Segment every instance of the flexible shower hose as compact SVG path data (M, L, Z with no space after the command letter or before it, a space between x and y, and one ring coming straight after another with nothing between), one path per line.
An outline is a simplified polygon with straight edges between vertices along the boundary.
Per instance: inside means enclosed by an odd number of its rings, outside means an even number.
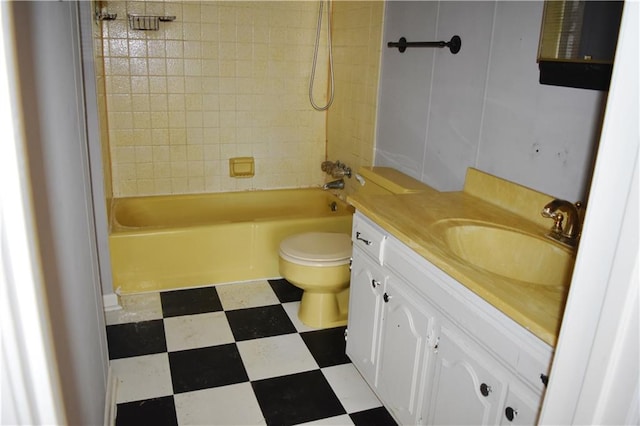
M327 0L328 5L327 20L327 38L329 58L330 82L330 94L329 99L326 105L320 106L316 104L313 98L313 90L319 45L320 36L322 23L323 7L325 0L320 0L314 53L311 74L309 84L309 99L312 106L315 110L322 111L327 110L333 102L334 98L334 80L333 61L331 32L331 0Z

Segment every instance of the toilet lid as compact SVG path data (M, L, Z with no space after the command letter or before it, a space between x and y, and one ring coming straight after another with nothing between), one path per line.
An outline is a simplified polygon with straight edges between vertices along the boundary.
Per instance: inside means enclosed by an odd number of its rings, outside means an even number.
M280 255L289 260L294 261L332 263L338 262L343 263L349 260L352 251L350 235L341 233L327 233L316 232L293 235L283 240L280 245Z

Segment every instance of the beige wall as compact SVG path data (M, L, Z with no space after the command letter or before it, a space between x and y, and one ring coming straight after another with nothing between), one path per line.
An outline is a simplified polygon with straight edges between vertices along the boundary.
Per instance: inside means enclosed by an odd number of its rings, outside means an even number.
M308 98L308 86L314 47L318 7L318 1L252 2L155 2L141 0L124 2L111 1L102 3L109 13L118 13L117 20L102 22L102 45L95 51L104 53L104 84L107 113L101 115L104 143L111 166L104 176L111 176L114 197L316 186L325 180L319 165L327 156L355 166L372 164L383 2L334 2L334 50L336 69L336 101L328 113L312 110ZM314 97L319 105L325 102L328 67L325 30L322 30ZM174 22L161 22L159 31L130 30L126 13L177 16ZM228 159L236 156L254 156L256 164L255 178L229 178ZM102 76L98 76L99 91Z
M328 159L339 160L351 166L354 171L360 167L373 165L373 159L375 143L375 127L382 29L384 6L383 1L336 1L334 5L334 26L333 37L336 91L335 102L328 112ZM348 183L354 183L352 178Z

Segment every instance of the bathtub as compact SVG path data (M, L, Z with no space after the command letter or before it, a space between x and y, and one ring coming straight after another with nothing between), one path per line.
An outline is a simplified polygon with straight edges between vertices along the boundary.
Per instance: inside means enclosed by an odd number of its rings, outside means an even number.
M290 189L190 195L139 197L114 199L110 211L110 230L109 237L114 289L121 294L166 290L256 279L278 277L278 248L281 240L292 234L309 231L321 231L350 233L352 220L353 208L330 193L319 189Z

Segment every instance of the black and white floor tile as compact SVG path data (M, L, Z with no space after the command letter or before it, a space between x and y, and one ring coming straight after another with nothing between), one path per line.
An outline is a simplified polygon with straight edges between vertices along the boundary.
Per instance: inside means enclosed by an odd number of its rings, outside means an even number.
M107 335L112 368L117 378L117 425L287 425L302 424L345 425L395 425L394 421L345 355L344 327L315 330L302 324L296 316L302 292L284 280L267 280L201 288L126 296L122 297L123 310L107 313Z

